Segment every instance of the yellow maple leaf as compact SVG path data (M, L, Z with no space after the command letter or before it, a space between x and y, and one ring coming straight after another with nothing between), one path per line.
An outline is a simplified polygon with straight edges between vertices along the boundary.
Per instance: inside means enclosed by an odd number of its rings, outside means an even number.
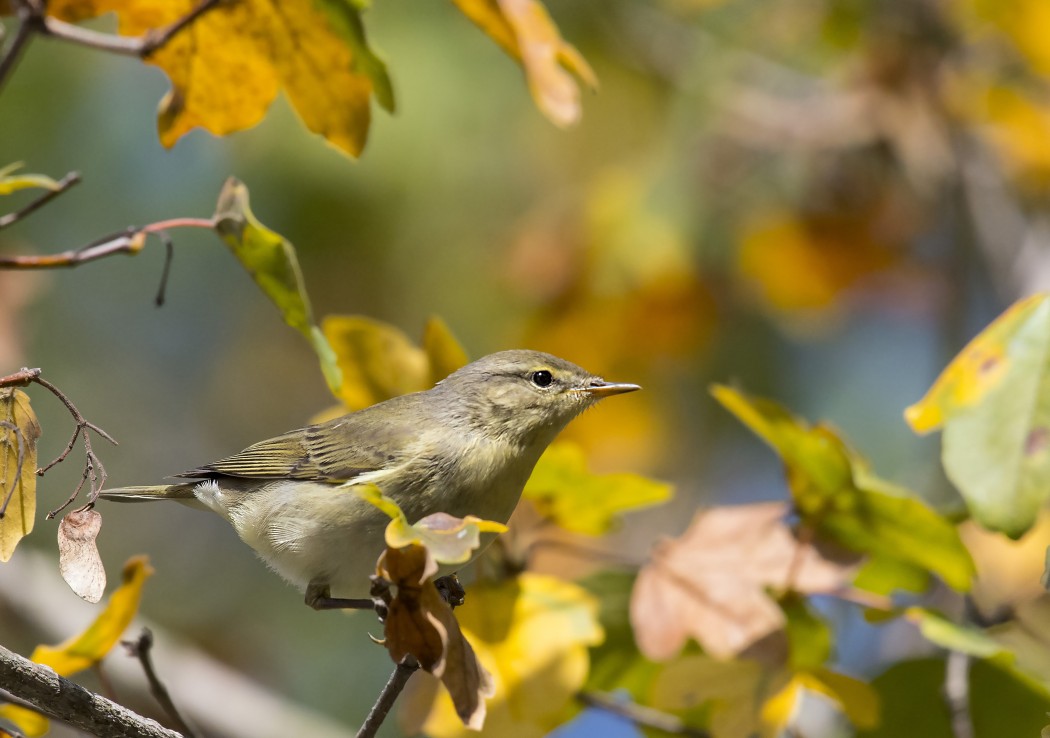
M70 676L101 661L115 645L137 612L144 583L154 572L146 556L131 557L124 565L122 584L111 596L105 610L81 633L56 646L38 645L30 657L32 661L50 667L61 676ZM25 735L33 738L47 732L49 722L37 712L15 705L0 706L0 717L9 720L19 726Z
M173 86L160 103L158 126L161 143L168 147L193 128L200 127L220 136L259 124L279 91L283 90L307 127L347 154L358 157L365 143L370 123L370 102L373 92L382 105L392 110L393 100L383 64L367 47L357 10L349 3L284 0L276 4L265 0L244 0L222 4L201 16L146 59L166 72ZM189 14L197 0L56 0L48 6L48 13L71 22L115 11L121 35L138 36L166 26Z
M541 738L564 719L567 710L571 709L573 696L582 686L589 669L588 648L602 642L604 634L598 622L598 601L579 586L547 576L526 573L516 579L498 584L482 584L471 589L465 605L455 611L460 625L483 665L493 677L494 693L488 702L488 714L481 735L522 738ZM433 706L422 730L432 738L471 735L464 727L447 695L441 694Z

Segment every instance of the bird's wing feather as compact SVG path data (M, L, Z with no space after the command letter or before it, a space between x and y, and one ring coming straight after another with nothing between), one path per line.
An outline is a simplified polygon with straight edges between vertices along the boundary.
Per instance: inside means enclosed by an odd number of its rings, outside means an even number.
M404 457L404 452L418 436L418 424L397 420L406 417L416 417L411 413L386 412L376 413L370 408L325 423L294 430L250 446L238 453L209 464L175 475L188 478L225 476L262 479L283 478L330 482L349 481L360 475L398 465ZM414 396L406 396L397 400L408 401Z

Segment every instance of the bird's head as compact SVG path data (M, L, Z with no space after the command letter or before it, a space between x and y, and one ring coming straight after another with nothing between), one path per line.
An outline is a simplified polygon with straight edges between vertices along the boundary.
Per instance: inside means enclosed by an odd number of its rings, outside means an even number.
M442 381L435 389L447 397L457 420L487 435L504 438L528 445L535 443L547 444L572 419L604 397L639 390L639 385L608 382L572 363L547 353L527 350L510 350L489 355L463 367Z

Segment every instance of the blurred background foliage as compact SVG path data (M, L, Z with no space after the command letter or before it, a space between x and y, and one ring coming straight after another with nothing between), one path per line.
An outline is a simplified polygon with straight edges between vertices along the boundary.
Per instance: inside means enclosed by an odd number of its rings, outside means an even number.
M515 346L552 351L612 379L641 383L647 391L588 413L567 431L598 471L636 471L675 482L674 501L636 516L602 544L640 562L658 536L680 534L698 505L784 498L778 461L708 397L710 381L737 383L811 418L830 418L883 475L948 510L960 504L939 470L937 440L914 438L900 416L964 342L1013 299L1048 285L1050 154L1050 8L1041 0L551 0L548 6L563 34L593 65L602 87L584 99L582 122L569 130L556 129L534 108L518 67L448 5L377 1L365 16L371 41L388 62L399 104L395 116L377 110L362 159L353 162L304 130L282 99L259 126L225 139L194 131L168 151L157 142L154 104L168 88L163 73L132 61L44 40L32 46L0 97L0 164L17 161L56 178L75 168L86 182L0 237L4 253L47 253L80 245L120 228L175 216L209 216L224 178L233 174L248 184L257 216L296 245L316 315L361 314L389 322L417 339L430 315L441 315L472 357ZM166 306L152 306L163 258L159 248L51 274L0 272L0 371L36 365L122 446L101 450L113 485L148 483L306 422L332 404L315 359L210 233L179 232ZM387 676L387 655L363 641L372 620L310 613L296 593L264 570L219 518L176 507L148 509L108 509L99 546L111 571L133 553L148 552L157 574L144 592L142 612L296 699L350 724L358 722ZM873 629L842 611L838 655L845 668L870 677L920 646L918 636ZM995 574L984 579L988 610L1033 599L1041 559L1028 553L1026 576L1011 589ZM45 430L40 458L56 454L67 440L68 417L61 405L42 395L33 402ZM1013 546L971 530L968 539L982 571L1018 571ZM0 604L0 632L6 645L26 654L42 636ZM41 508L57 505L75 484L79 468L58 468L43 479ZM536 565L582 575L596 562L554 552ZM26 543L55 555L48 522Z

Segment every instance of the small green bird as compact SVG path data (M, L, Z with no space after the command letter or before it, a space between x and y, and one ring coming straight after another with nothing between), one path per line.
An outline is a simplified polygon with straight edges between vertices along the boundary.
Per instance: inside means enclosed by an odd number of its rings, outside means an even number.
M103 490L101 498L122 501L174 499L221 514L272 569L305 592L307 604L318 609L343 606L367 596L376 561L384 546L384 532L390 518L344 485L348 482L373 483L397 502L411 522L437 512L507 522L537 461L554 437L574 418L602 398L639 389L639 385L608 382L563 359L537 351L513 350L492 354L459 369L431 389L394 398L324 423L307 426L249 446L239 453L175 476L204 479L196 482Z

